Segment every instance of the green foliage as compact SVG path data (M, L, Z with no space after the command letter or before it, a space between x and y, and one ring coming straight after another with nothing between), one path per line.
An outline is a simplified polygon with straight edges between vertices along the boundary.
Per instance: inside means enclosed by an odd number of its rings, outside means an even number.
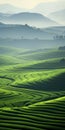
M43 49L41 53L41 50L31 51L26 51L22 52L21 48L20 51L16 49L13 49L17 51L12 51L12 53L9 51L5 51L7 52L2 54L2 52L1 51L0 60L0 129L3 130L17 130L27 129L30 130L45 130L50 129L50 130L54 129L64 130L65 126L64 119L65 121L65 63L61 61L64 59L65 55L65 51L55 50L46 50L45 53ZM2 49L4 49L3 46Z

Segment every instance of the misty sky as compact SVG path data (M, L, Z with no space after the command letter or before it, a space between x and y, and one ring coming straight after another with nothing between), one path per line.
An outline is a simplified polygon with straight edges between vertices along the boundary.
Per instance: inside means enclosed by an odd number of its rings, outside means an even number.
M10 4L15 5L15 6L29 9L33 8L37 5L42 2L48 2L52 1L50 2L59 1L57 0L0 0L0 4ZM61 1L62 1L63 0L61 0Z

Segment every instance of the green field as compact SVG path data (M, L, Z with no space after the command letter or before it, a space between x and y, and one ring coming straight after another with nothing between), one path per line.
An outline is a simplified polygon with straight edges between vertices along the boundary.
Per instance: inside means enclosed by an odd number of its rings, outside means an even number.
M47 49L31 50L15 49L17 48L2 47L1 45L0 50L0 130L64 130L65 128L65 50L53 49Z

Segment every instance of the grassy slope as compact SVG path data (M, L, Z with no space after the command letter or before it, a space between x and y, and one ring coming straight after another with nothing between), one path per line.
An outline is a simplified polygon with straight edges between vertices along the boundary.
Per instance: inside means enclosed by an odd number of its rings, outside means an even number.
M23 52L19 52L19 50L14 54L15 53L10 53L6 51L8 53L3 55L2 56L2 52L0 58L1 59L0 66L0 110L0 129L10 130L10 129L14 130L19 129L41 130L50 129L56 129L63 130L65 126L64 119L65 121L65 101L64 103L65 97L65 63L62 63L60 62L63 57L65 57L65 51L54 50L43 52L43 49L42 51L30 52L25 52L25 55ZM32 63L31 61L32 59Z
M2 66L9 65L13 65L19 63L17 64L21 63L20 60L14 57L10 56L2 56L4 55L0 56L0 65L4 65Z
M28 51L26 52L28 53L19 53L18 58L20 58L20 60L23 56L24 59L31 60L37 60L35 61L40 60L44 60L54 58L58 58L65 57L65 51L56 49L54 50L55 49L51 50L53 49L45 50L41 49L43 50L39 50L34 52L30 51L32 52Z

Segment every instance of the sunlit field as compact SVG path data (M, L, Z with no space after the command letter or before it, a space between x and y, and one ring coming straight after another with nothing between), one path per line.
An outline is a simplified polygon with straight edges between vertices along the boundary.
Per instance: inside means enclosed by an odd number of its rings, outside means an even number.
M18 49L14 48L0 47L0 129L3 130L25 130L23 129L32 130L45 130L49 129L50 130L54 129L64 130L65 124L65 50L54 49L50 49L44 50L45 49L30 51L32 50L28 50Z

